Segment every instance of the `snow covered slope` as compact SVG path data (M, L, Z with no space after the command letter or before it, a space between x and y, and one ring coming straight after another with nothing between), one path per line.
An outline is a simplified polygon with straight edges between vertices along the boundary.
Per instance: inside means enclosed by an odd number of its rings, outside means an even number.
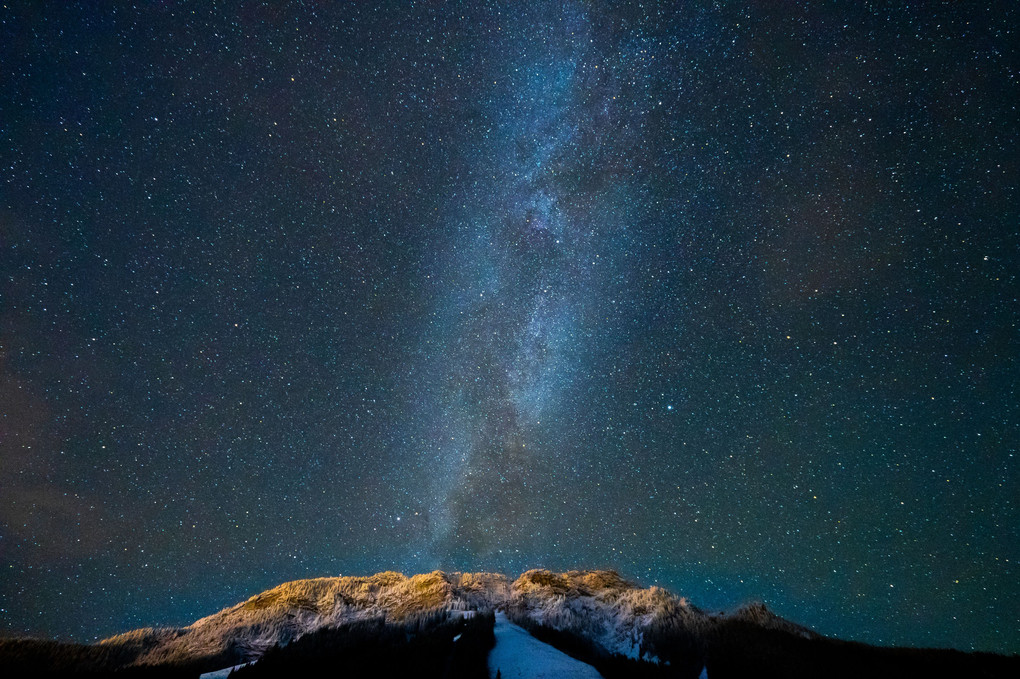
M592 666L574 659L551 646L537 640L522 628L510 622L504 613L497 612L495 628L496 644L490 653L488 659L490 675L495 678L498 672L501 679L601 679L601 675Z

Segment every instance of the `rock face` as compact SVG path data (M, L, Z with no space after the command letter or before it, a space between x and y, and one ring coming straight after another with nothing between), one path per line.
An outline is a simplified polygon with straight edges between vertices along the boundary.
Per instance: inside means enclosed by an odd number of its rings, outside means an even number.
M513 618L523 624L533 623L572 633L595 642L611 653L619 653L632 658L658 659L646 633L667 624L681 627L693 634L708 624L711 618L686 601L659 587L641 588L626 581L613 571L570 571L563 574L534 569L523 574L514 582L505 606Z
M439 610L505 610L516 622L529 622L579 634L597 643L610 652L650 659L656 656L645 634L653 626L667 624L696 630L711 623L712 618L664 589L638 587L611 571L572 571L557 573L544 570L530 570L513 581L499 573L447 573L439 571L409 577L390 571L366 577L316 578L285 583L183 628L137 630L101 641L137 655L133 665L193 662L212 657L243 661L254 659L274 644L286 644L304 634L326 626L371 619L401 620Z
M884 648L826 638L773 614L762 604L752 604L726 616L706 613L665 589L639 587L614 572L581 570L561 573L533 569L512 580L498 573L446 573L439 571L409 577L389 571L366 577L320 578L288 582L182 628L144 628L113 637L91 646L40 640L0 640L0 674L6 676L39 675L42 667L54 676L87 673L102 677L119 668L134 667L144 674L146 666L171 665L152 670L161 677L164 670L206 672L255 660L277 645L284 647L266 655L264 662L282 653L294 660L321 641L331 650L360 633L366 644L393 632L402 644L458 617L483 620L467 612L501 611L500 619L514 623L538 638L597 668L605 675L697 677L706 665L713 679L831 677L835 679L856 679L862 676L930 676L1020 677L1020 658L946 650Z

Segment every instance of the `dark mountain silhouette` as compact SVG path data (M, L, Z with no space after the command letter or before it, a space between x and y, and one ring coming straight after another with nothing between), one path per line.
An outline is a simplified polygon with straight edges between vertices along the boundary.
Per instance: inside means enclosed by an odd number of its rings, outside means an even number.
M182 628L143 628L88 645L29 639L0 640L0 672L4 676L61 676L186 677L249 663L233 673L238 677L303 676L488 677L485 659L493 643L494 611L568 655L592 665L605 677L698 677L704 670L711 679L748 678L953 676L971 678L1020 676L1020 657L935 649L886 648L828 638L773 614L764 604L750 605L728 614L710 614L660 587L639 588L612 571L572 571L561 573L532 569L513 581L501 574L436 572L409 577L389 571L368 577L317 578L286 583Z

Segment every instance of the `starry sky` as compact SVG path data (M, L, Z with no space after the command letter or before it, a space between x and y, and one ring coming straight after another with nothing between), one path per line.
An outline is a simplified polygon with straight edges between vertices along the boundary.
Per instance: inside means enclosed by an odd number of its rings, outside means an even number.
M755 599L823 633L870 642L1020 652L1018 461L1018 103L1017 12L1011 3L728 3L580 2L37 3L13 1L0 11L0 632L87 640L146 625L185 624L287 579L394 569L403 571L613 567L644 585L663 585L712 610Z

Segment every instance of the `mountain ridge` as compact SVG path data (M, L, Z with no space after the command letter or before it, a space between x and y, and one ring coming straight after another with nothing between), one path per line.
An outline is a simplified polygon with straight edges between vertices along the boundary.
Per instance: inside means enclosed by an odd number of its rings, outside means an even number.
M738 676L753 669L757 676L798 676L796 656L812 657L881 658L893 663L929 662L933 667L968 661L968 672L981 655L996 659L985 663L1011 662L1014 669L1020 659L952 651L920 651L877 647L830 639L773 613L763 602L752 603L729 613L708 613L680 596L658 586L641 587L612 570L573 570L561 572L533 568L512 580L502 573L437 571L409 576L390 570L371 575L310 578L282 583L183 627L146 627L112 636L92 645L66 645L35 640L0 640L0 667L11 666L12 656L25 667L32 666L25 658L36 658L56 673L82 670L96 672L176 668L193 673L206 672L258 660L271 650L286 647L304 637L373 625L414 631L500 611L532 634L590 662L603 661L603 668L658 668L656 676L686 676L708 663L718 668L713 676ZM755 666L755 658L764 658L783 670L771 675ZM68 659L63 666L52 665L62 652ZM971 673L975 676L1000 676L994 673Z
M501 573L436 571L409 576L390 570L367 576L345 576L302 579L283 583L180 628L142 628L104 639L99 644L137 647L140 653L133 664L145 665L189 661L197 657L212 656L232 646L248 661L274 645L289 642L321 627L381 618L398 621L439 610L492 610L500 607L557 629L589 627L593 612L600 622L612 621L612 626L600 640L607 649L625 649L631 640L630 654L634 656L641 631L656 616L679 615L692 624L707 616L686 600L658 587L642 588L610 570L574 570L561 573L533 568L513 580ZM768 613L765 619L782 620Z

